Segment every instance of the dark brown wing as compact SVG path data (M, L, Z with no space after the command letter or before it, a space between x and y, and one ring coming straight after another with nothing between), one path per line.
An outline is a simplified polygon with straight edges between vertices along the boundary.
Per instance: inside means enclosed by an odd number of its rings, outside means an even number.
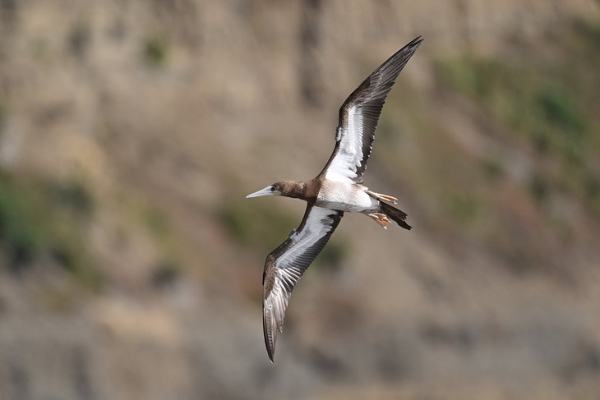
M271 361L273 361L277 335L277 331L282 332L285 313L291 293L301 276L324 247L343 216L343 212L309 205L308 205L302 222L297 230L292 232L288 239L267 256L263 277L263 325L266 348Z
M387 60L378 68L349 96L340 109L339 114L339 125L336 132L336 145L330 158L321 174L325 173L327 179L349 183L362 183L380 115L387 96L400 72L414 53L422 41L422 37L417 37Z

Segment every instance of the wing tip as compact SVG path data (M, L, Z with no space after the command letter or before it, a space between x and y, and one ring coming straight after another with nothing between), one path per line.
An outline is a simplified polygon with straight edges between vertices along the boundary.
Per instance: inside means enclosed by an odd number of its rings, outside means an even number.
M265 345L268 357L270 361L274 364L275 343L276 339L277 331L273 332L273 331L269 329L267 324L268 322L266 316L263 320L264 334Z
M282 330L282 326L280 327L274 326L274 316L269 312L265 309L263 309L263 328L265 345L268 357L270 361L274 364L275 347L276 345L277 333Z
M420 35L419 35L410 42L399 51L399 53L403 51L408 51L411 55L414 53L424 40L424 38Z
M268 347L267 345L267 352L269 359L272 364L274 364L274 353L275 349L270 349L269 345Z
M419 35L406 45L406 47L418 47L424 40L425 39L421 36L423 35Z

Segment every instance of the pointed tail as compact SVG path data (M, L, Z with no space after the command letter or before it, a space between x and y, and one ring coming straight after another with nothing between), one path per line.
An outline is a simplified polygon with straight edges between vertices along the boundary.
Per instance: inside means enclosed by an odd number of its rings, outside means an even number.
M412 227L405 222L407 215L406 213L390 205L380 201L380 211L384 213L386 216L394 221L401 227L405 229L410 230Z

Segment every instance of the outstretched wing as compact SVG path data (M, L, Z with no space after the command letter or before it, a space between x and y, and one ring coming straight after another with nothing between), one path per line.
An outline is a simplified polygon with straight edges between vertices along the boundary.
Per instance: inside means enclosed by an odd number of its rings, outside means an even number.
M273 363L277 332L282 332L285 313L291 293L301 276L324 247L343 216L343 212L314 206L309 204L299 228L291 233L288 239L267 256L263 276L263 325L266 348L270 359Z
M340 109L339 114L339 125L336 132L336 144L333 152L328 162L322 172L327 179L349 183L362 183L380 115L387 96L400 72L414 53L422 41L422 37L417 37L387 60L378 68L349 96Z

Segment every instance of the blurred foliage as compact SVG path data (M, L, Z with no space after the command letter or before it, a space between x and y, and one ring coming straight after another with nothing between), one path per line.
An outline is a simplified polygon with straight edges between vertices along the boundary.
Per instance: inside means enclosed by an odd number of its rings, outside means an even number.
M262 251L270 252L282 243L288 236L292 229L296 229L299 224L299 220L275 207L267 202L251 202L242 200L224 204L219 212L220 218L225 224L235 240L242 245L256 247Z
M63 184L56 184L50 188L50 194L56 204L60 204L68 208L75 214L82 217L89 217L93 212L95 206L93 197L85 187L79 181L70 181Z
M169 42L165 36L156 34L151 36L145 39L143 50L144 59L152 66L161 66L165 64L167 60L169 53L170 45L169 47Z
M99 276L93 265L87 249L83 235L84 225L93 212L94 206L92 197L84 186L77 182L70 182L66 184L40 182L30 179L16 178L2 171L0 175L0 245L9 258L9 266L13 272L18 273L31 263L44 258L51 258L89 288L98 290L100 282Z
M147 198L139 197L131 192L122 197L120 203L123 212L122 217L128 227L140 230L149 234L155 246L159 252L158 259L150 280L157 287L166 287L180 277L186 264L182 261L186 256L185 247L182 243L182 239L174 228L168 213L164 209ZM197 254L193 257L197 260Z
M150 230L157 238L162 239L166 237L170 229L168 218L166 214L163 211L156 208L148 207L143 207L142 210L142 217L146 225Z
M386 106L382 111L376 130L377 150L389 149L390 145L394 151L395 146L400 145L404 137L418 130L417 121L417 115L420 110L419 98L420 94L412 85L408 85L403 81L397 81L386 102ZM388 155L393 157L393 153ZM407 98L412 101L406 101ZM399 93L403 93L401 97Z
M494 182L498 180L503 176L505 172L502 165L498 160L492 158L488 158L482 161L482 167L486 177L491 181Z
M591 45L596 47L596 50L600 50L600 22L594 22L588 21L576 20L573 25L576 31L590 43Z
M535 173L532 177L529 183L529 189L536 201L540 203L544 201L548 198L550 191L551 185L549 181L545 177L538 173Z
M538 202L558 190L564 190L584 197L591 209L598 210L598 196L595 190L589 190L590 183L598 180L596 156L600 153L600 123L597 112L589 105L600 104L600 80L597 73L597 63L593 60L600 61L598 46L600 31L598 27L578 22L575 37L559 38L554 45L560 47L568 59L540 62L532 56L515 59L487 59L468 55L458 58L436 62L436 69L443 82L471 98L487 110L491 116L505 124L517 137L526 139L542 158L535 166L529 185L530 192ZM560 166L545 176L541 171L547 169L548 163ZM588 61L574 66L568 57L582 58ZM488 173L495 174L489 165L484 165ZM590 79L581 79L583 75Z
M173 285L178 279L181 275L182 269L181 265L177 260L166 259L159 262L156 266L151 276L151 282L154 287L163 289Z
M584 130L584 117L580 114L572 96L568 91L560 87L552 85L547 85L542 87L537 96L536 102L543 113L543 120L546 122L559 128L560 133L574 137L570 140L579 140Z
M68 42L71 53L78 58L82 58L86 53L91 41L91 34L90 27L86 25L82 24L78 24L73 27L69 35Z
M465 192L448 192L444 198L444 207L447 215L449 215L457 222L465 226L471 224L476 218L481 208L481 204L472 194Z
M3 178L0 182L0 239L7 249L12 266L16 267L22 264L30 262L37 254L41 246L41 238L31 222L27 220L27 213L24 209L24 204L20 198L12 192Z
M330 273L337 273L343 268L344 262L348 257L351 251L350 249L350 245L340 234L334 234L328 243L316 259L313 265L315 269Z
M517 133L529 138L539 148L569 159L573 148L580 146L586 135L586 118L580 111L576 90L570 89L567 82L562 83L549 71L545 73L531 65L502 64L498 61L465 57L458 60L454 60L438 64L443 79L459 90L472 97L489 110L492 115L505 123Z
M0 99L0 131L4 126L4 125L6 118L6 110L4 105L2 101Z

